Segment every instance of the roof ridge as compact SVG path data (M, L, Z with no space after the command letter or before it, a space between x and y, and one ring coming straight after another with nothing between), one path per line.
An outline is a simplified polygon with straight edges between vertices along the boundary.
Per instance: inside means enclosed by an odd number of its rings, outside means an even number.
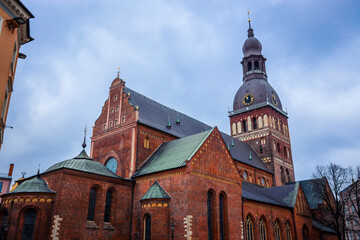
M187 160L189 161L192 158L199 148L199 146L202 146L205 141L210 135L214 130L216 127L217 129L216 125L215 127L209 130L208 129L208 133L206 134L198 145L194 150L189 156ZM205 133L206 131L204 132L198 133L198 134ZM194 136L195 135L197 134L194 134ZM189 135L192 136L193 136L193 135Z
M134 92L149 100L153 101L153 102L158 104L162 106L167 109L171 110L182 115L189 117L189 118L205 125L211 127L211 126L188 115L176 110L173 108L168 107L165 105L146 96L130 88L126 87L124 87L124 88Z

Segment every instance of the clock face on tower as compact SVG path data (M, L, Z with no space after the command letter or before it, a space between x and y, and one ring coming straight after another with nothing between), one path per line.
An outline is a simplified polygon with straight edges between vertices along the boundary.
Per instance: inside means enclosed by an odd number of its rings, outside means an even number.
M273 104L276 106L278 105L278 101L275 95L273 94L271 98Z
M242 101L245 106L250 106L254 101L254 97L251 93L247 93L246 96L245 94Z
M106 166L109 170L115 173L117 169L117 161L116 159L112 157L113 158L111 158L107 161Z

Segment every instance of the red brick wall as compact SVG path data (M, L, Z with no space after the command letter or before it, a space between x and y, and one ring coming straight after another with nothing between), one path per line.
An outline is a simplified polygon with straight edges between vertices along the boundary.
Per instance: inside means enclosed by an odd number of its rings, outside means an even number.
M59 239L128 239L130 235L131 209L131 200L133 183L129 181L116 179L65 169L45 174L42 176L48 183L50 188L57 192L52 216L59 215L62 219L59 234ZM97 229L90 229L86 228L87 223L88 209L90 191L92 187L96 187L97 191L95 219L94 221L99 228ZM110 223L116 230L109 230L103 229L104 225L104 216L106 193L110 189L113 194L112 199Z
M141 211L141 206L139 200L146 192L156 180L171 197L169 203L170 209L170 222L175 224L175 239L183 239L185 234L184 218L191 214L192 217L192 239L207 239L207 193L210 189L214 192L215 198L216 232L219 233L219 217L218 213L219 201L219 193L225 192L227 201L228 239L240 239L241 235L241 224L239 220L241 213L241 179L234 163L217 129L216 128L189 162L186 162L186 167L176 169L160 173L156 173L146 176L136 178L137 183L134 192L134 212L136 212L133 222L133 235L134 239L139 239L143 223L142 215L147 212ZM166 218L160 218L153 221L168 221ZM216 234L214 239L218 239L219 234Z
M32 193L27 194L25 193L19 193L17 194L9 194L3 198L2 211L7 210L9 215L8 220L10 227L7 235L7 239L21 239L26 211L30 209L35 209L37 213L34 232L33 239L48 239L51 229L51 216L53 205L54 194Z
M265 219L267 239L274 239L275 234L274 229L275 221L278 220L280 226L281 236L282 239L286 239L286 235L285 228L286 222L289 222L291 229L292 235L292 239L295 239L294 223L293 220L291 210L286 208L281 207L257 202L249 200L245 200L243 203L244 213L244 221L249 214L252 218L253 223L254 227L254 231L255 239L260 239L259 232L259 223L261 216ZM245 225L244 228L245 231Z
M270 170L274 171L275 175L274 179L276 186L282 185L280 167L282 166L284 170L288 169L291 182L295 180L292 157L291 146L289 131L280 130L284 128L276 129L273 124L271 127L270 123L271 119L270 116L277 118L279 122L282 122L288 129L288 123L287 118L280 114L269 106L264 108L257 109L230 117L230 125L231 135L236 136L246 142L250 143L264 161L268 166ZM249 116L252 118L262 116L263 118L266 114L268 118L268 126L256 129L256 130L253 129L249 131L233 134L232 128L232 124L246 120ZM275 150L274 148L274 141L279 144L279 149L277 145ZM284 146L289 150L289 155L284 150ZM261 144L261 139L265 139L265 144ZM260 144L262 147L263 153L260 153ZM280 152L277 150L280 149Z

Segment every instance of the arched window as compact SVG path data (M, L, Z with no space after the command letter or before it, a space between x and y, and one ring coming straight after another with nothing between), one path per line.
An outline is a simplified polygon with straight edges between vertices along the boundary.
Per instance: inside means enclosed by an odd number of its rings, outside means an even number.
M278 153L281 153L280 145L278 141L277 145L277 149Z
M95 212L96 200L96 196L97 192L95 188L92 188L90 192L89 202L88 211L88 215L87 220L90 221L94 221Z
M309 238L309 232L307 227L304 223L302 230L302 236L303 240L308 240Z
M6 234L5 229L4 229L7 224L8 220L8 211L5 209L4 208L1 212L1 223L0 228L1 226L0 233L0 239L5 239Z
M254 240L253 225L253 223L250 216L248 215L245 220L245 234L246 238L244 239L249 240Z
M287 240L292 240L291 234L291 230L289 222L287 222L285 226L286 232L286 236Z
M243 132L246 132L247 131L247 127L246 120L243 120L242 123Z
M245 172L244 170L243 175L244 180L247 180L248 179L248 175L246 171Z
M207 213L208 231L208 240L213 240L215 237L216 222L215 213L215 199L214 194L210 189L207 194Z
M106 193L105 207L104 218L104 222L110 222L111 208L112 197L112 193L109 189Z
M151 219L150 215L146 214L148 215L145 215L144 220L144 238L142 239L147 240L151 240Z
M291 182L290 174L288 169L286 169L287 182Z
M232 135L235 135L236 133L236 123L233 123L232 126Z
M144 140L144 148L149 149L150 147L150 143L149 138L147 135L146 138Z
M260 147L260 154L263 154L263 148L261 144Z
M286 147L284 145L283 150L283 152L285 157L289 157L287 155Z
M281 176L281 180L284 185L285 182L285 175L284 170L282 166L280 166Z
M36 221L37 213L35 209L30 209L26 211L25 216L23 228L22 235L22 240L32 240L33 238L35 226Z
M259 224L259 230L260 236L260 240L264 240L268 239L266 237L266 226L263 218L261 218Z
M256 61L254 63L254 70L258 70L259 68L259 63L260 62Z
M219 198L219 215L220 233L220 240L224 240L228 239L227 234L227 201L225 193L220 193Z
M254 130L258 128L257 124L257 120L255 116L253 119L253 128Z
M248 71L251 71L252 69L252 62L248 62L247 66L248 64Z
M275 239L276 240L281 240L280 225L278 221L276 219L274 227Z

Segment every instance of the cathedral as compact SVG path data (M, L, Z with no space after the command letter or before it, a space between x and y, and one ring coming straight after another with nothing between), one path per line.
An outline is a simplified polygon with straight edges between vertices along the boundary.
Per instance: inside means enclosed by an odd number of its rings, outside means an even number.
M0 239L110 239L162 240L167 239L202 240L244 240L267 239L284 240L337 239L333 230L324 226L320 219L322 201L312 192L313 180L295 181L287 112L283 110L280 98L270 83L266 71L266 59L262 54L262 46L249 22L247 36L242 49L244 56L242 60L243 82L234 97L233 110L229 112L230 124L230 135L151 99L127 87L125 81L118 76L113 80L109 90L109 94L93 127L90 150L86 151L85 139L79 154L71 159L59 162L37 175L18 181L18 186L11 192L2 196L0 215Z

